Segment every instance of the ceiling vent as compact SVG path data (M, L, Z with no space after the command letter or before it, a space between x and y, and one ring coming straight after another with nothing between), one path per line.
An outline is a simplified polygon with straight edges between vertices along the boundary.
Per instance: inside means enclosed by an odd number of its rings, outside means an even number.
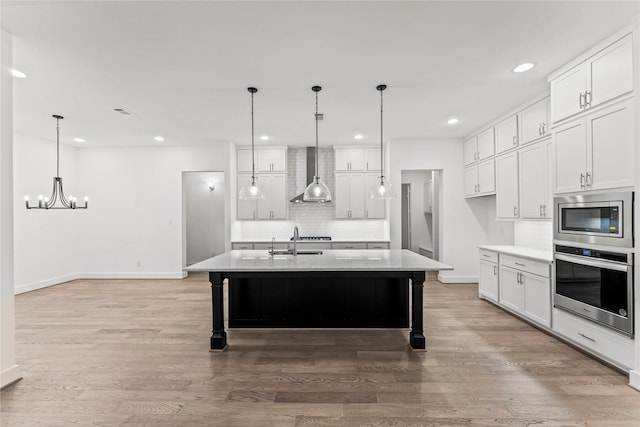
M131 117L137 117L136 115L122 108L113 108L113 111L120 114L124 116Z

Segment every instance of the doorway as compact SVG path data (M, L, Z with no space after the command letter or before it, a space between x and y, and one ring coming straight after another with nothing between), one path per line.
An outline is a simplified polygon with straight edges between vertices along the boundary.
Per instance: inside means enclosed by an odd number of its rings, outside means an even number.
M442 170L401 170L402 185L401 206L402 216L401 220L402 248L407 249L436 260L439 259L441 237L440 226L441 174Z
M187 266L225 252L225 187L224 172L183 172L182 176L183 204L183 265Z

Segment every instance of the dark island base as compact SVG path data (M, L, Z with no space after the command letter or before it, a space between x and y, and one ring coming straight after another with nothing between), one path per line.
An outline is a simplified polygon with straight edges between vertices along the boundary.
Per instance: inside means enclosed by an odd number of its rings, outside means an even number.
M409 328L409 287L411 282L412 302L410 344L413 349L425 349L426 344L423 333L422 294L425 271L411 272L396 272L382 271L351 272L248 272L211 273L213 312L213 333L211 339L211 350L223 350L227 344L224 324L223 279L229 279L229 327L237 328Z

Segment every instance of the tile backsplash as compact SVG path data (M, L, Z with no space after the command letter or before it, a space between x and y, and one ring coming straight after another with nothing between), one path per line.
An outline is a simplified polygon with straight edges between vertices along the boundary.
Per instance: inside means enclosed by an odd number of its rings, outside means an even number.
M516 246L520 246L550 251L553 250L553 226L551 221L514 221L514 243Z
M351 239L374 240L389 240L389 224L387 220L334 220L334 203L288 203L288 221L235 221L232 228L232 240L270 240L273 236L278 240L286 240L292 236L294 226L298 225L300 236L330 236L334 239L345 240ZM307 151L306 147L288 147L288 200L303 192L308 185L306 177L306 161ZM329 186L335 198L334 157L334 152L332 148L319 147L318 154L318 169L320 177Z

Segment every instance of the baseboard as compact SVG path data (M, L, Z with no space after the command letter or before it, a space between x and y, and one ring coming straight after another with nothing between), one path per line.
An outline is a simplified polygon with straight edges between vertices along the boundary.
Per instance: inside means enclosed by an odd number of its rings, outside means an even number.
M142 272L138 273L134 272L127 272L117 273L105 272L101 273L97 272L91 273L81 273L79 278L84 279L182 279L187 277L187 272L183 271L178 272Z
M21 379L22 375L21 371L18 365L16 365L0 373L0 389L5 387Z
M41 281L16 287L15 292L16 295L56 285L73 280L84 279L183 279L189 276L186 271L171 273L160 273L154 272L134 273L130 272L122 273L77 273Z
M634 388L638 390L640 390L640 371L634 370L630 370L629 373L629 385Z
M15 293L16 295L40 289L55 285L73 280L83 278L77 273L44 280L24 285L19 286L15 288Z
M438 281L445 283L478 283L479 279L478 276L467 276L443 275L439 273L438 276Z

